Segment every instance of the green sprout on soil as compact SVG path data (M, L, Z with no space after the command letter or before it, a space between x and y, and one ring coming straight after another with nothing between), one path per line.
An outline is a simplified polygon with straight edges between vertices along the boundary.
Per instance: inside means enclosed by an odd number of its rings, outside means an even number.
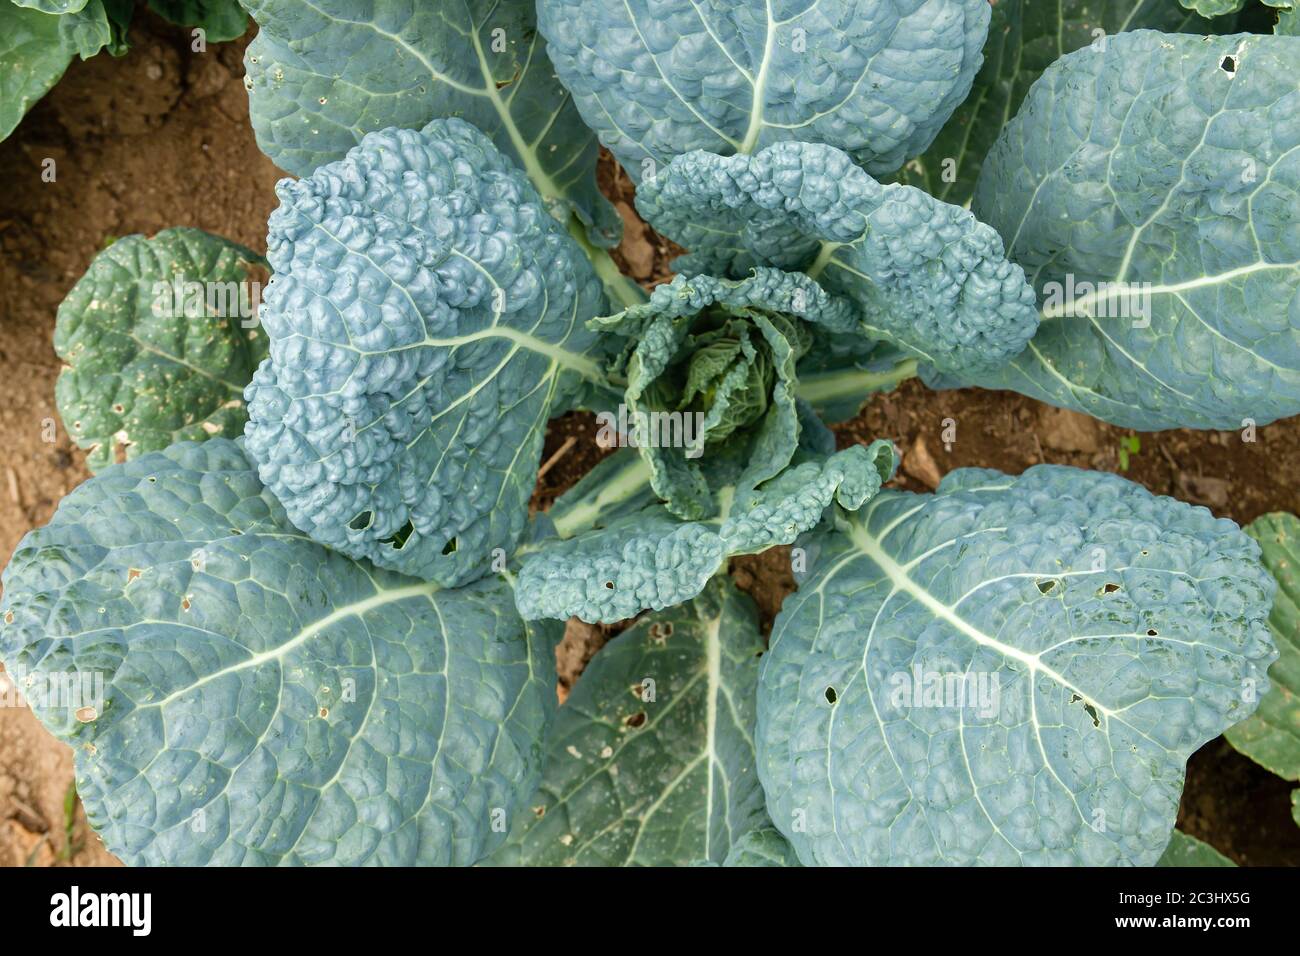
M1128 471L1130 463L1130 456L1137 454L1140 450L1140 439L1136 434L1132 434L1121 439L1118 452L1119 468L1123 473Z

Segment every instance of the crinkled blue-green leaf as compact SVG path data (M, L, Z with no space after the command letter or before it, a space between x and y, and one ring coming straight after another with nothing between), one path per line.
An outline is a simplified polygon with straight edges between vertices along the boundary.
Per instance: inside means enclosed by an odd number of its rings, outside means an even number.
M891 442L880 440L868 446L854 445L827 458L802 461L756 489L726 487L718 492L722 511L714 521L681 521L660 504L614 517L600 527L569 539L549 542L536 553L526 556L518 576L516 598L521 614L528 619L548 617L564 620L574 615L587 622L613 622L630 618L644 610L667 608L697 596L731 556L761 552L775 545L788 544L816 525L833 502L848 510L857 509L877 494L896 469L896 456Z
M75 749L77 793L109 850L130 864L388 864L472 864L502 842L493 814L513 814L540 780L543 735L554 710L553 630L526 625L515 613L509 583L495 576L454 591L386 572L323 548L294 528L237 443L215 438L199 444L181 443L107 470L64 497L50 524L25 536L4 574L0 657L48 730Z
M675 263L680 272L738 276L765 264L792 271L807 270L828 292L851 303L862 338L890 342L938 369L963 369L1004 362L1022 350L1038 325L1033 294L1020 267L1007 260L999 235L962 208L942 203L915 187L878 184L841 151L825 145L792 142L775 144L754 155L722 157L700 151L681 156L638 189L637 206L650 224L691 251Z
M603 380L595 336L584 323L602 309L602 292L590 264L526 179L481 133L459 120L438 120L422 130L388 130L370 134L342 160L323 166L307 179L278 183L281 205L269 219L268 258L274 271L260 315L271 344L271 358L260 367L248 389L248 450L293 523L316 540L356 558L451 586L488 572L496 548L508 554L523 531L548 417L562 409L582 379Z
M990 470L960 469L947 475L933 496L885 491L809 548L810 572L777 617L760 679L757 755L770 816L806 865L1154 865L1170 840L1190 753L1251 713L1268 687L1265 671L1278 654L1266 624L1274 584L1259 562L1259 547L1233 523L1110 475L1042 464L1014 478Z
M986 159L972 209L1002 233L1011 258L1023 265L1039 296L1044 320L1026 352L999 367L957 376L948 382L1010 389L1129 428L1148 430L1179 427L1227 429L1266 423L1300 412L1300 150L1299 38L1250 35L1204 38L1141 31L1109 37L1105 45L1072 52L1045 72Z
M925 149L966 93L978 68L989 19L986 0L932 0L924 3L889 0L617 0L538 0L538 19L559 78L572 92L584 120L637 181L679 155L700 148L717 154L746 153L784 139L824 142L844 149L872 173L889 172Z
M460 0L454 3L383 0L247 0L243 3L260 27L245 56L251 120L261 149L283 170L303 177L322 164L340 159L369 132L390 127L419 128L436 118L459 117L482 129L498 148L525 170L553 213L566 220L572 208L585 223L592 241L605 246L618 244L622 220L596 188L594 173L598 148L594 134L582 124L568 91L558 82L537 29L534 0Z

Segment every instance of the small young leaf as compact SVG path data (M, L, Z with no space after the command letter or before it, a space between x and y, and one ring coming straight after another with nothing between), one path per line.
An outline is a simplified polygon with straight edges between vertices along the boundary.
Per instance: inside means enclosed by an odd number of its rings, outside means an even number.
M77 445L88 449L87 464L94 472L115 462L119 445L128 459L182 440L202 440L216 435L237 438L247 419L243 392L267 352L266 336L257 325L256 295L266 264L260 256L246 248L195 228L166 229L150 239L137 234L120 238L99 253L59 307L54 336L54 349L65 364L55 386L55 400L65 427Z

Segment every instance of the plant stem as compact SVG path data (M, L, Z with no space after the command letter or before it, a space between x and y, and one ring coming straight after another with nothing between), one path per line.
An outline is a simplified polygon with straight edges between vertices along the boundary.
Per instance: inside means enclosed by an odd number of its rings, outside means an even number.
M893 368L879 372L853 368L802 376L797 388L797 395L816 407L838 401L860 398L864 401L870 393L892 389L902 382L916 375L918 362L915 358L907 358L897 363Z
M817 279L824 270L833 254L842 244L828 240L823 240L815 260L805 271L810 278Z
M647 300L647 295L639 286L623 275L607 250L596 246L588 239L585 227L576 215L570 215L568 226L569 233L582 248L591 262L598 276L601 280L612 303L620 308L624 308L643 303Z
M564 540L589 529L611 508L640 494L649 486L650 474L649 467L635 449L625 449L596 466L603 470L598 483L593 482L592 493L584 495L580 489L576 495L571 491L556 502L548 512L558 534Z

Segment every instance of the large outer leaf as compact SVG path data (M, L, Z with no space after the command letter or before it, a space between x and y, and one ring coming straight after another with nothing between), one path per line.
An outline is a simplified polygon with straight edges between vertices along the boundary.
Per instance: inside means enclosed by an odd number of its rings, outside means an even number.
M1058 4L1034 0L998 0L994 5L982 66L968 95L923 155L905 164L898 181L920 187L947 203L968 204L984 159L1004 125L1016 114L1029 88L1048 66L1066 53L1094 43L1104 43L1109 34L1146 28L1172 33L1200 33L1209 31L1210 23L1182 8L1177 0L1064 0Z
M1261 544L1263 563L1278 583L1269 623L1280 653L1278 659L1269 670L1270 692L1261 699L1259 708L1251 717L1227 730L1224 735L1236 749L1272 772L1289 780L1300 780L1300 520L1291 514L1277 513L1261 517L1247 526L1246 531Z
M541 789L515 822L508 841L491 862L506 865L686 865L698 860L722 862L740 836L766 824L762 794L754 768L753 736L755 684L763 643L753 602L722 576L692 603L647 617L603 647L584 672L558 716L549 740ZM653 700L645 690L652 681Z
M368 132L389 127L419 128L434 119L456 116L476 125L525 170L547 203L572 204L599 245L615 245L621 233L621 219L595 185L596 138L580 121L568 92L557 81L536 28L534 0L459 0L455 2L412 2L408 0L369 0L359 7L355 0L248 0L243 4L258 22L260 30L245 56L251 118L260 148L282 169L300 176L341 157Z
M758 765L772 819L807 864L1154 864L1170 838L1189 754L1252 711L1267 685L1265 670L1277 654L1265 622L1274 585L1258 561L1259 548L1232 523L1112 476L1045 464L1014 478L988 470L960 469L947 475L934 496L886 491L810 548L812 572L781 610L759 681ZM910 699L903 691L929 689L938 675L982 679L985 696L970 707L954 697Z
M0 6L0 141L10 134L27 111L64 73L74 52L60 43L58 17L35 10L19 8L6 0Z
M776 545L792 543L801 534L815 527L833 502L852 511L871 499L894 473L898 463L891 443L880 439L869 446L854 445L821 461L806 461L791 467L755 491L728 487L718 495L728 502L726 512L713 521L680 521L659 505L615 518L595 530L567 540L550 543L524 561L518 580L516 603L527 619L548 617L610 623L630 618L644 610L670 607L695 597L731 556L761 552Z
M721 154L748 152L777 141L793 139L828 143L848 151L868 170L878 173L895 170L905 159L924 150L971 86L990 19L987 0L933 0L924 3L889 0L633 0L538 0L539 25L560 78L571 91L584 118L637 181L644 175L647 159L661 166L694 148Z
M65 497L50 524L25 536L5 573L0 655L20 689L68 675L102 676L105 696L93 714L32 700L44 726L75 749L78 789L91 823L114 854L135 864L470 864L502 840L491 814L509 816L538 782L543 735L554 707L554 675L549 633L526 626L513 611L510 585L494 577L454 591L377 570L322 548L293 528L236 443L217 439L199 444L183 443L103 472Z
M181 440L202 440L214 435L238 437L247 419L243 391L267 351L266 336L252 323L257 316L241 316L240 302L254 305L251 283L259 281L266 261L247 248L194 228L164 229L151 239L137 234L121 238L98 254L58 309L53 347L65 364L55 386L56 403L67 430L80 447L88 448L87 465L95 472L115 462L115 445L124 444L127 459Z
M602 309L602 291L589 263L522 174L479 132L460 120L439 120L420 132L396 129L370 134L345 158L300 181L283 180L276 188L282 204L270 218L268 256L275 273L262 307L262 322L271 340L271 360L261 366L249 388L248 448L269 488L283 502L291 520L321 543L387 567L452 586L487 572L495 547L510 551L523 530L548 416L562 408L577 379L602 379L595 335L583 323Z
M1001 363L1022 350L1037 325L1033 296L1020 267L1007 260L998 234L961 208L940 202L913 186L881 185L857 167L844 152L821 144L777 143L752 156L721 157L700 151L681 156L638 189L637 207L656 228L692 251L675 263L680 272L743 276L756 266L768 265L790 270L807 269L825 289L853 304L862 339L888 341L942 370Z
M987 157L972 209L1002 233L1012 259L1024 266L1043 303L1050 283L1150 283L1150 327L1142 327L1116 289L1074 299L1071 309L1047 309L1038 334L1025 353L1000 368L961 377L963 382L1018 391L1122 426L1147 430L1177 427L1240 428L1246 418L1262 424L1300 411L1300 233L1294 228L1300 181L1300 152L1295 149L1300 100L1294 77L1300 64L1300 38L1248 35L1202 38L1141 31L1110 37L1103 50L1088 48L1069 55L1045 72Z

